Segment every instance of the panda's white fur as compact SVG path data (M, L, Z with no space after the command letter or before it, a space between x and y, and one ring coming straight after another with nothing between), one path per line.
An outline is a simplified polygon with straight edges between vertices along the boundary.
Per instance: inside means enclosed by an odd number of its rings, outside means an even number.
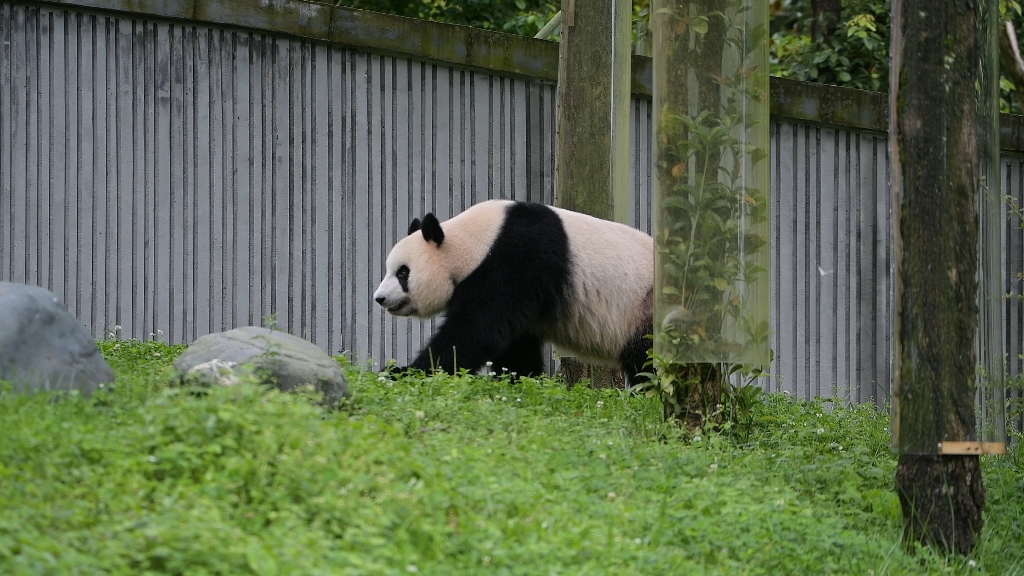
M425 242L420 234L414 232L398 242L391 250L386 261L386 275L374 295L375 299L386 296L388 312L397 316L434 317L445 310L456 284L467 276L486 256L500 230L508 202L494 200L477 204L442 224L446 240L439 246L430 242ZM415 263L418 271L409 278L409 292L403 290L396 276L397 268L408 263ZM401 305L393 311L389 306Z
M649 342L642 337L651 330L653 303L653 242L651 237L630 227L570 211L536 204L491 200L476 205L441 224L429 213L421 224L414 220L410 235L395 244L386 261L386 275L373 297L393 315L431 317L447 310L448 318L411 367L426 369L435 366L450 371L460 368L477 369L487 360L512 364L507 368L529 374L539 370L539 342L549 341L561 351L593 362L621 365L633 380L646 358Z

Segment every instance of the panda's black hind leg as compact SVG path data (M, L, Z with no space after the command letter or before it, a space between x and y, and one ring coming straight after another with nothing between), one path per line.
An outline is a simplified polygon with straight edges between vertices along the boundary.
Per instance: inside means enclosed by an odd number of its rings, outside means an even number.
M491 368L494 373L501 374L503 369L517 376L538 376L544 373L543 344L541 340L531 335L527 334L516 339L494 360Z
M633 336L621 352L620 357L622 369L626 376L628 386L634 386L647 381L643 379L637 375L644 372L652 342L648 335L653 332L653 324L648 324Z

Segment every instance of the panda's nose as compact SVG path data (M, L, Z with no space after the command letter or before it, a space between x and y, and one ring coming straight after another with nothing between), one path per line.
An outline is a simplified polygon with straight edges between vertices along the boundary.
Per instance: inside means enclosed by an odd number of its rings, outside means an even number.
M379 296L375 298L375 300L378 304L383 305L385 300L385 297L381 296Z

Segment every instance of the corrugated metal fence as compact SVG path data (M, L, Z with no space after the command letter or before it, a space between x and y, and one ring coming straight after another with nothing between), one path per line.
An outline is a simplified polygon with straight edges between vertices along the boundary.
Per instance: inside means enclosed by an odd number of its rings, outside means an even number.
M430 332L431 324L387 317L370 297L381 275L384 257L412 218L432 210L444 219L485 198L553 201L554 87L550 82L354 50L326 43L225 27L32 4L0 4L0 280L34 283L53 290L98 338L116 330L121 337L187 342L203 334L273 318L279 327L356 360L412 357ZM890 283L888 173L884 134L776 119L772 123L774 377L764 385L802 398L838 395L858 402L885 401L890 378ZM633 217L638 228L650 231L650 101L636 98L632 106ZM1007 188L1021 198L1024 161L1006 161ZM1023 265L1024 235L1012 233L1011 279ZM1024 308L1016 304L1008 329L1014 346L1020 347Z

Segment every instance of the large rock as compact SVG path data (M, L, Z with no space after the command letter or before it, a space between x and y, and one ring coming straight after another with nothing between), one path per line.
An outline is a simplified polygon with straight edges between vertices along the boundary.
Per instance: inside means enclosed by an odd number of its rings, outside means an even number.
M73 316L53 293L41 287L23 284L0 282L0 381L10 381L15 392L30 392L52 390L77 390L87 396L103 384L114 382L114 373L99 351L93 338L79 321Z
M347 382L337 362L314 344L286 333L261 327L247 326L198 338L179 356L174 365L181 377L209 385L234 385L242 378L253 376L286 392L307 385L322 393L325 404L334 405L348 394Z

